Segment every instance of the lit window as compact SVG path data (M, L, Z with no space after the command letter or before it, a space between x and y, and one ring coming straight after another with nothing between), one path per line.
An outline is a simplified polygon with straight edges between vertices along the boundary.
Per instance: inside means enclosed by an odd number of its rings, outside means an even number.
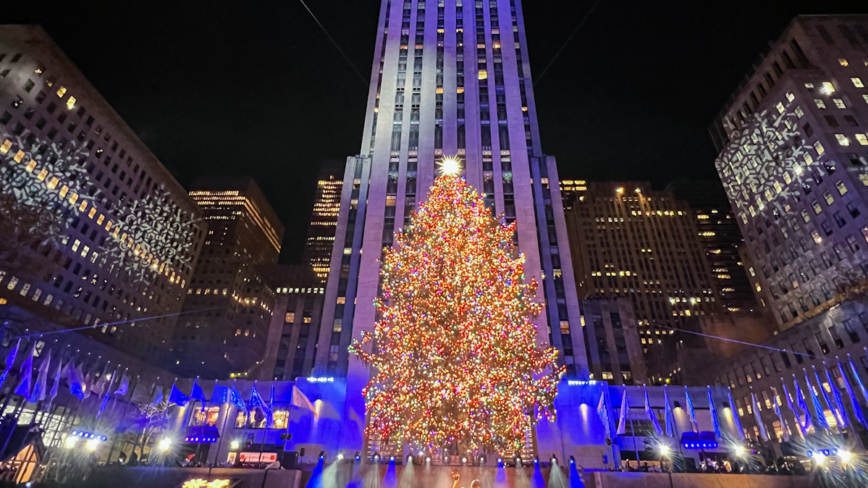
M812 204L812 207L815 212L815 214L819 214L822 212L822 208L818 201L814 200Z
M776 107L779 112L779 113L783 113L785 110L785 108L782 102L778 102L778 103L776 106Z
M836 184L836 188L838 189L840 195L845 195L848 191L846 186L842 181L838 181Z
M59 179L53 176L47 185L49 190L52 190L56 188L58 183L59 183Z
M481 80L485 80L488 78L486 70L479 70L478 75L478 79Z
M844 58L839 58L838 61L841 66L845 67L849 66L849 62Z
M5 140L5 141L0 148L0 153L4 154L8 153L8 152L11 147L13 143L9 140ZM868 97L868 95L865 96ZM865 100L868 101L868 99Z
M820 99L815 99L815 102L818 108L823 109L827 108L826 107L824 100Z
M868 102L868 94L863 94L863 98L866 102L867 104Z
M67 106L68 110L72 110L74 108L76 101L75 97L72 96L71 95L67 101Z
M285 323L294 323L295 317L295 313L293 312L287 312L285 316Z
M868 145L868 136L865 135L867 134L858 133L860 134L855 134L855 137L857 141L860 145Z
M851 80L856 88L863 88L864 86L863 82L862 82L861 78L857 77L852 77Z
M822 85L821 91L825 94L830 94L835 92L834 85L830 82L823 82Z
M824 193L824 198L828 205L831 205L833 202L834 204L834 198L831 193L827 191L827 192Z
M794 111L798 118L802 118L804 115L804 113L801 107L797 106ZM866 99L866 103L868 103L868 99Z
M792 102L793 101L795 97L793 93L791 92L787 92L786 95L787 100L790 102Z
M833 103L834 102L836 107L840 109L844 109L847 107L842 99L835 98L837 99L833 99Z
M825 151L824 147L820 141L818 141L814 143L814 147L818 154L818 155L822 155Z
M849 144L849 138L842 134L835 134L835 136L838 142L841 146L848 146Z
M67 90L64 86L60 86L57 91L56 93L59 98L62 98L65 94L67 91Z

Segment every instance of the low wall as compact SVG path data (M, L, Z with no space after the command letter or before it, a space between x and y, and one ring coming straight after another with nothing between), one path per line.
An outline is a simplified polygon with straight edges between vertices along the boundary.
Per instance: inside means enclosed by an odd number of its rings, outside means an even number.
M87 486L94 488L172 488L180 486L184 481L195 478L240 480L239 488L305 488L309 485L318 488L344 488L349 485L358 488L452 488L452 471L460 476L459 487L468 488L472 480L479 480L484 488L639 488L810 488L822 485L811 476L772 476L766 475L675 473L671 475L665 473L581 472L582 484L574 482L566 469L556 474L547 469L528 468L523 470L490 468L437 466L431 467L415 466L411 473L401 466L393 468L386 466L361 466L345 463L338 469L331 469L332 465L323 470L306 471L284 470L260 470L238 469L213 469L209 478L207 468L104 467L96 469ZM310 479L322 475L318 481Z
M669 474L661 473L595 472L585 474L593 474L593 484L585 484L589 488L595 486L599 488L812 488L820 485L812 476L785 476L737 474L672 473L671 484Z
M172 488L180 486L186 480L198 478L210 480L217 479L225 479L240 480L239 488L300 488L301 471L291 470L271 470L267 471L250 469L238 469L214 468L209 476L209 468L170 468L148 467L102 467L95 470L87 485L96 488Z

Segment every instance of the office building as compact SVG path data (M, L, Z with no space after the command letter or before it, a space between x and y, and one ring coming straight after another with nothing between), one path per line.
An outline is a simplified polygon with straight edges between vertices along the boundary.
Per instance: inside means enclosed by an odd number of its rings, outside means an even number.
M768 305L780 329L786 329L846 299L849 291L865 283L868 266L868 209L865 204L868 193L868 84L868 16L797 16L737 90L710 129L720 153L715 163L746 241L750 280L760 302Z
M257 373L264 357L274 302L274 293L257 268L277 264L284 232L284 227L256 183L251 178L212 178L195 181L189 194L200 207L208 228L203 248L189 287L183 316L179 318L175 334L175 364L170 366L184 375L223 378L232 374Z
M486 202L493 212L517 223L517 245L525 257L526 278L539 282L538 297L547 306L539 319L539 343L548 342L561 351L559 358L572 376L587 377L586 353L578 325L580 318L554 157L542 154L521 5L517 0L412 3L382 0L367 111L359 155L347 159L335 244L332 254L316 362L317 374L356 377L347 384L362 386L367 380L367 370L355 359L349 359L347 349L352 340L373 329L380 262L384 247L392 245L394 232L408 223L416 203L423 200L438 174L438 163L446 156L457 156L468 183L486 194Z
M340 161L326 160L321 164L312 214L303 256L303 262L310 267L321 282L325 282L328 277L332 252L338 220L344 176L344 162Z
M180 312L205 233L198 208L175 179L39 26L0 26L0 182L2 243L0 247L0 307L18 308L58 326L71 328L92 327L81 332L139 358L153 359L168 350L176 312ZM18 316L14 310L5 310L4 316Z
M639 337L648 362L648 373L651 381L662 381L681 366L674 365L676 343L673 333L693 317L718 313L721 309L715 281L711 275L692 212L687 204L676 199L670 192L652 191L649 184L632 182L590 182L566 214L566 218L579 299L625 297L630 299L639 329Z
M315 355L316 339L319 335L325 288L313 271L305 265L288 265L262 267L261 272L276 294L271 324L262 371L261 379L293 381L300 377L311 376Z
M739 250L744 241L722 185L717 181L682 181L671 182L666 189L678 199L687 203L693 213L700 240L719 292L723 309L729 312L748 312L758 310L757 303L747 275L746 268L740 256Z
M590 379L605 381L610 384L621 385L643 385L648 383L643 349L638 332L638 326L630 301L626 297L612 299L593 299L580 301L582 327L586 348Z

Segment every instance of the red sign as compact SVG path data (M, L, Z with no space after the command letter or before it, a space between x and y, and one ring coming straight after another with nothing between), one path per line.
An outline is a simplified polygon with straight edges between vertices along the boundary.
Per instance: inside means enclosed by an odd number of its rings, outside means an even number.
M240 452L240 461L243 463L274 463L277 459L277 453L265 453L251 452Z

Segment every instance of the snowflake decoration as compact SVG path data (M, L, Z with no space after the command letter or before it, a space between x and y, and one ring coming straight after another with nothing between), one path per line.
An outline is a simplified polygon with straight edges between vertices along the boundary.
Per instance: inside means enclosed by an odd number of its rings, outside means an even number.
M13 236L30 241L36 239L42 244L61 239L64 231L75 217L89 206L91 198L82 191L88 179L84 166L88 153L84 147L73 142L61 144L32 137L26 139L4 133L0 140L4 141L0 147L0 210L3 218L2 229L5 236ZM14 245L15 239L7 240L7 245Z
M160 188L142 199L134 201L119 211L112 233L113 239L109 240L103 248L103 254L112 265L125 271L134 278L142 282L151 283L157 275L161 274L168 277L171 283L181 283L180 270L188 270L192 265L192 249L196 227L200 219L195 219L193 214L182 210L173 202L170 193Z
M788 199L777 196L802 196L802 179L811 177L812 169L823 175L822 166L829 170L829 163L818 165L802 140L799 130L800 111L793 112L780 105L777 113L769 110L751 115L741 128L731 131L730 141L715 163L730 199L737 205L742 223L748 223L748 213L752 217L771 207L771 212L778 218L789 211L781 205ZM794 180L801 184L788 185Z

